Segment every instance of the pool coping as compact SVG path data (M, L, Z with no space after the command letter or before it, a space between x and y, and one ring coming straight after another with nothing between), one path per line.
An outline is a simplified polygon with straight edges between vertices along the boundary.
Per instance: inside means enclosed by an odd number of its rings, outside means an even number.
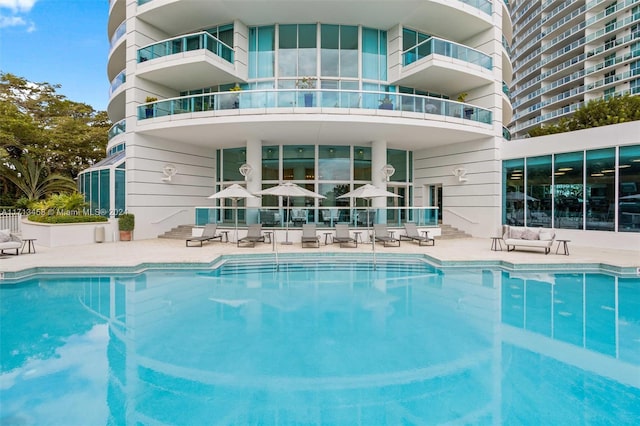
M400 260L424 261L430 265L441 269L490 268L502 270L508 272L539 272L543 270L547 272L588 273L600 273L618 276L624 278L640 278L640 268L618 266L602 262L568 263L516 263L503 260L442 260L424 253L380 253L373 256L369 253L352 253L346 256L342 253L280 253L279 255L263 253L252 253L248 254L222 254L207 262L142 262L135 265L121 266L43 266L31 267L20 270L0 272L0 284L11 284L17 281L42 275L58 275L101 274L124 275L138 274L151 270L214 270L229 262L244 263L264 263L269 262L277 264L281 261L302 263L343 262L375 263L379 261Z

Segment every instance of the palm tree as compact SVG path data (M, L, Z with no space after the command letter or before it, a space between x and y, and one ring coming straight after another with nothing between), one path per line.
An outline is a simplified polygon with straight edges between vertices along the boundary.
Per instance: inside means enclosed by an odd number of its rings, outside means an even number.
M36 201L54 193L70 192L72 193L76 191L76 183L70 178L56 173L52 174L47 166L43 163L37 162L29 155L25 155L20 159L9 161L2 165L3 170L3 175L16 186L19 191L30 201Z

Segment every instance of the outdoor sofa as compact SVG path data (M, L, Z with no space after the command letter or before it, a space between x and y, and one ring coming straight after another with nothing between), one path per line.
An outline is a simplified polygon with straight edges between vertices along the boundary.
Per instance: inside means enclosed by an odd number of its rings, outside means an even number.
M516 226L504 225L502 238L507 246L507 251L514 251L516 247L521 247L540 248L544 249L545 254L549 253L555 238L555 233L553 230L546 228L532 228L520 226Z
M0 230L0 254L4 254L4 250L11 250L15 249L17 255L19 254L19 250L22 246L23 242L19 236L13 233L8 229Z

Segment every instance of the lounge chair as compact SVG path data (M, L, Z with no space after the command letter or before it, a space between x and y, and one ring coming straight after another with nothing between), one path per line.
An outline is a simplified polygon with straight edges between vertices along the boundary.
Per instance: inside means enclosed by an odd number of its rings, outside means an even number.
M415 223L408 222L404 224L405 231L405 235L400 235L400 240L404 240L415 241L421 246L425 245L430 245L435 246L435 239L430 237L429 236L428 231L423 231L425 235L420 235Z
M357 239L351 237L349 233L349 229L348 225L342 224L336 224L335 227L336 233L333 237L333 241L340 243L340 247L344 247L346 243L347 244L354 244L357 249Z
M313 244L316 248L320 248L320 239L316 232L316 224L302 224L302 237L301 241L303 249L306 244Z
M395 238L391 236L387 228L387 224L374 224L374 228L375 242L382 242L385 247L390 246L394 246L397 244L398 248L400 245L400 240Z
M247 235L243 238L237 240L237 246L240 247L242 242L247 247L254 247L256 242L265 242L265 237L262 233L262 224L252 224L248 226L248 230Z
M187 247L190 247L190 242L200 242L199 246L202 247L203 243L218 239L222 242L222 234L216 234L217 228L217 224L207 224L204 228L203 232L201 236L194 236L187 238L185 242Z

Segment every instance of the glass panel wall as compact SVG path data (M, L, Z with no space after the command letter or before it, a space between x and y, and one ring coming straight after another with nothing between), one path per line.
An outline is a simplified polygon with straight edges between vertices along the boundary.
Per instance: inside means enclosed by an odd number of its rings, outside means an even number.
M527 226L532 226L551 227L552 207L551 197L552 173L552 157L549 155L526 159L526 179L527 191L526 196L527 202L524 203L526 222Z
M387 163L391 165L395 168L395 172L390 178L390 182L407 182L408 174L407 151L403 150L387 149Z
M619 177L619 231L624 232L640 232L640 145L632 146L620 147L618 167Z
M586 229L591 230L607 230L611 231L615 229L615 148L608 148L606 149L586 151L586 210L587 214L586 223Z
M387 80L387 32L369 28L362 28L362 78L365 79L383 81Z
M555 154L554 182L555 210L555 227L567 229L583 229L583 212L584 198L583 175L584 152L574 152L574 153Z
M555 154L553 158L548 156L503 160L503 223L513 225L539 226L560 228L628 232L640 232L640 145L614 147L570 153Z

